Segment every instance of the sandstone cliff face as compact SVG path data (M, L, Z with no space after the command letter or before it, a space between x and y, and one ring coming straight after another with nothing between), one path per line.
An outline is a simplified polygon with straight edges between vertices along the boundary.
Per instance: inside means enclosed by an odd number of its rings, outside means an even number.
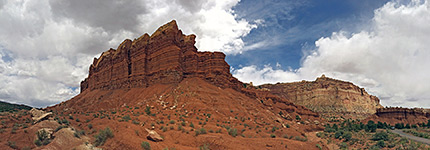
M271 93L289 100L296 104L306 107L316 112L320 113L320 115L326 118L333 117L356 118L363 119L375 113L377 108L383 107L379 104L379 100L377 97L370 95L363 89L351 83L329 78L323 76L316 79L316 81L306 81L290 83L283 83L262 85L261 87L269 89Z
M180 87L183 82L192 80L197 83L202 79L212 85L226 89L232 88L234 91L226 90L226 95L236 95L229 97L230 99L239 95L247 95L247 102L253 101L266 108L274 114L291 114L290 117L284 116L279 116L291 119L297 115L312 120L318 120L320 115L302 106L295 105L286 99L272 94L268 91L254 89L244 88L244 84L232 76L229 70L230 66L225 61L225 54L218 52L198 52L195 46L195 35L185 35L179 30L175 21L169 23L160 27L156 32L151 35L145 34L137 39L133 40L126 40L121 43L116 50L112 49L102 53L100 57L94 59L89 71L89 75L85 80L81 82L81 94L64 103L64 108L85 109L89 109L98 104L97 108L101 108L101 101L110 103L104 109L115 107L127 101L136 101L139 96L118 99L109 95L120 93L121 90L129 91L141 91L152 91L147 88L168 87ZM210 97L204 101L221 96L218 95ZM146 95L152 96L156 93L147 92ZM169 91L168 88L161 91Z
M385 122L389 124L393 125L397 123L412 124L423 123L427 123L427 122L430 118L430 109L416 108L403 108L393 107L389 108L381 108L377 109L376 113L370 117L365 120L372 120L376 121Z
M224 61L225 54L218 52L198 52L195 46L195 35L185 35L179 30L175 21L172 21L161 27L154 33L150 36L146 34L132 41L128 39L122 42L117 49L111 49L102 53L99 58L95 58L89 70L89 75L85 80L81 82L81 92L89 90L100 89L109 90L126 88L147 87L156 83L166 84L175 83L177 84L185 78L194 77L202 78L220 87L227 87L239 90L241 85L239 81L230 74L229 70L230 66Z

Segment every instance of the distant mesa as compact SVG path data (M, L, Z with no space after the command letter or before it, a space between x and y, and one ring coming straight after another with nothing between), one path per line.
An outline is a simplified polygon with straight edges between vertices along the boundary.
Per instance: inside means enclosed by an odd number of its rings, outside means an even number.
M195 46L195 35L185 35L178 28L175 20L174 20L158 28L158 30L150 36L145 34L137 39L132 40L126 39L119 45L117 49L111 49L102 53L99 58L95 58L89 70L89 75L85 80L81 82L81 92L90 91L96 89L102 89L106 90L130 88L145 87L158 83L166 84L179 83L185 78L198 77L217 85L221 87L229 87L235 89L239 89L241 85L239 81L230 74L229 70L230 66L225 61L225 54L218 52L198 52Z
M411 124L427 123L427 122L430 118L430 109L418 108L410 108L392 107L389 107L385 108L379 108L375 114L365 120L376 120L382 122L386 122L393 125L397 123Z
M328 78L324 74L314 81L305 81L289 83L283 83L262 85L261 87L268 89L274 94L289 100L298 105L304 106L318 113L325 118L329 118L333 117L337 118L341 117L346 118L363 119L376 113L377 108L382 108L377 97L369 94L363 89L349 82Z

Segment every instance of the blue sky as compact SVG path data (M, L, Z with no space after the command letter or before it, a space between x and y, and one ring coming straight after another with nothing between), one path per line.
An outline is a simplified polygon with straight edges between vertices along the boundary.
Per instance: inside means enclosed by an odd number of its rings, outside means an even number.
M230 65L235 68L240 68L240 66L256 65L262 67L269 64L276 68L276 63L281 64L281 69L299 69L301 60L304 55L303 51L311 49L315 47L315 41L322 37L328 37L334 32L341 30L352 32L357 31L360 25L364 24L372 19L374 10L385 4L388 0L382 0L378 1L370 0L355 1L351 0L330 0L326 1L314 0L300 0L296 1L280 0L275 1L259 0L243 0L233 8L239 17L249 20L253 20L260 19L264 20L264 25L252 30L249 35L243 38L245 43L255 43L268 40L268 45L250 50L237 55L228 55L227 60ZM263 57L255 57L257 56L265 56Z
M220 51L225 53L227 62L232 66L231 71L233 76L244 82L251 82L258 84L312 80L323 74L330 77L351 82L364 88L370 93L380 98L383 106L430 107L430 84L422 84L430 82L430 48L430 17L430 0L329 0L325 1L315 0L156 0L131 0L127 1L107 0L37 0L0 0L0 100L40 107L56 104L69 99L79 94L79 84L88 74L88 68L94 57L111 48L115 48L125 39L134 39L146 33L151 34L160 26L175 19L183 33L196 35L196 47L201 51Z

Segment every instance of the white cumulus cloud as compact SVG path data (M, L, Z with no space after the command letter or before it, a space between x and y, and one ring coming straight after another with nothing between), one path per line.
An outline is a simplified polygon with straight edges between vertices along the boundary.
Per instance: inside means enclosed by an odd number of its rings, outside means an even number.
M429 1L421 1L413 0L408 3L400 3L397 1L389 2L380 8L374 11L374 16L371 24L360 32L351 34L341 31L333 33L330 37L323 37L315 42L316 48L309 53L304 59L300 68L296 70L288 70L272 69L269 65L262 68L257 68L253 66L244 67L233 71L233 74L241 80L246 82L253 81L257 83L267 83L296 81L300 79L314 80L318 76L325 74L330 77L346 80L365 87L371 93L379 97L383 105L394 106L423 107L430 107L430 58L430 22L430 5Z
M174 19L178 22L179 27L185 34L197 34L197 47L204 51L222 51L229 54L240 53L245 45L242 39L253 29L257 27L259 20L255 23L237 17L232 9L240 0L132 0L128 1L106 0L75 0L71 1L65 0L40 0L36 1L28 0L0 0L0 100L16 103L21 103L41 107L54 104L69 99L79 93L79 83L87 76L88 68L93 58L111 47L115 48L126 38L132 39L138 37L146 32L150 34L160 26Z

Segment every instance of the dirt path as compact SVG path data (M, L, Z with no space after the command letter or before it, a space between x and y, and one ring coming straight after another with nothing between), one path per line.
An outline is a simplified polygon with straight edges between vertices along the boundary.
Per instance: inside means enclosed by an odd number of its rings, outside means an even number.
M428 139L415 136L405 133L401 130L395 129L396 130L391 130L392 132L401 135L399 136L405 137L412 140L424 143L430 145L430 140Z

